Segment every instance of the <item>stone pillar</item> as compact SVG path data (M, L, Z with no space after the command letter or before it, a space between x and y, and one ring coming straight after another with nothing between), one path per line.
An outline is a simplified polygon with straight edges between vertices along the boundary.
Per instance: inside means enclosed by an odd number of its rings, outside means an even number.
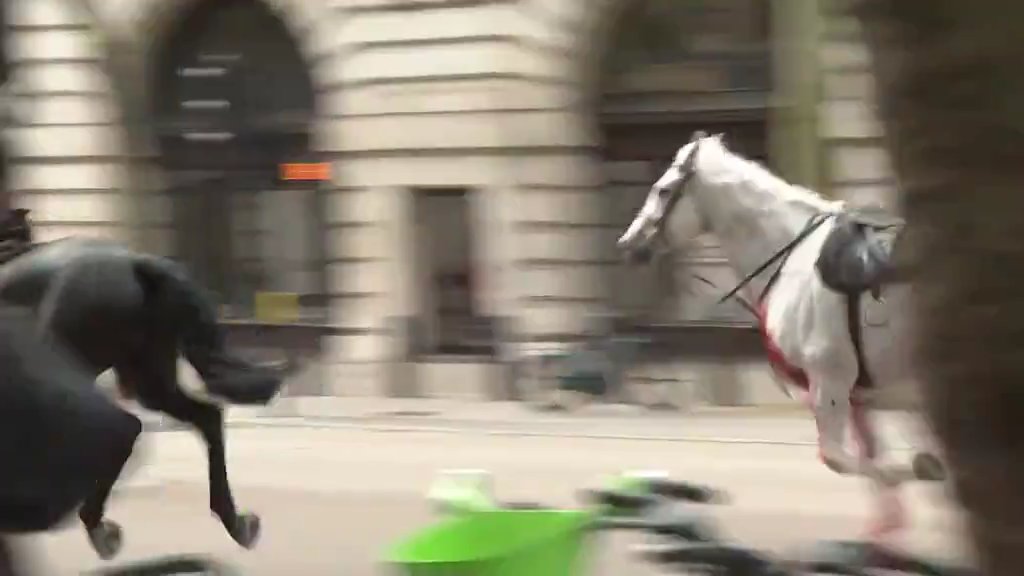
M514 278L513 259L515 238L513 230L517 190L512 186L495 186L481 190L475 196L471 208L475 218L471 230L474 240L474 252L478 267L477 290L477 300L478 310L490 319L498 366L497 381L488 383L486 392L490 398L501 400L520 400L517 365L519 356L515 319L516 292L513 282Z
M415 397L421 394L416 377L415 357L417 348L416 335L416 317L419 310L418 306L416 277L418 262L416 255L417 222L412 191L404 187L390 187L380 193L386 194L385 205L389 218L387 223L391 253L391 273L393 279L389 321L389 345L387 354L383 361L387 364L385 389L390 397Z
M817 108L820 100L820 73L817 52L819 44L820 22L818 3L801 0L772 0L771 13L773 36L774 112L770 119L770 153L774 163L785 178L808 187L817 188L823 184L821 175L822 155L819 148Z
M518 172L523 180L518 186L515 200L506 212L516 225L509 241L512 276L509 281L521 315L523 330L532 337L543 337L548 334L579 334L595 328L593 321L608 310L608 288L606 264L614 247L614 241L605 226L605 198L600 186L601 166L588 152L581 152L541 158L529 157L521 159Z
M419 394L411 364L410 352L415 346L412 321L420 312L416 277L416 223L412 193L406 188L397 185L331 192L329 201L328 290L331 295L331 325L342 327L343 333L328 337L327 360L332 367L327 394L339 396L415 396Z
M741 385L737 368L733 362L729 360L709 362L703 371L708 391L708 397L712 405L729 407L746 405L749 400Z
M128 239L126 221L132 214L120 192L124 185L123 156L124 150L118 112L108 79L102 73L100 44L93 38L97 32L85 14L58 0L13 0L6 3L8 28L5 32L15 93L26 94L19 103L18 123L6 130L8 159L15 161L10 164L9 190L16 194L14 204L31 210L37 239L43 241L71 235L88 235Z

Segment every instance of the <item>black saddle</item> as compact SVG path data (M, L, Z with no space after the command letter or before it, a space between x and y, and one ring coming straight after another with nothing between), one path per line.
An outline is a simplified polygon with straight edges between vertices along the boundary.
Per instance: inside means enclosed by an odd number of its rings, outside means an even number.
M831 289L850 296L856 296L869 291L877 300L880 296L881 287L892 273L891 251L896 236L904 222L879 210L865 211L849 211L838 214L831 230L823 245L815 266L824 284Z
M9 211L5 218L0 222L0 264L4 264L10 261L31 249L33 237L31 225L28 218L29 210L25 209L15 209Z
M0 241L7 241L11 240L29 243L32 241L32 230L30 222L28 218L30 211L26 209L14 209L9 211L5 218L0 224Z

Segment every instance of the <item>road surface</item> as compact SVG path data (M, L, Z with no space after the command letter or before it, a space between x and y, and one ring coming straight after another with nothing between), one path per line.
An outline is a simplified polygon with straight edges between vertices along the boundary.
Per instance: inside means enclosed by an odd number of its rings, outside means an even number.
M866 517L867 489L855 480L835 477L816 461L811 422L790 417L753 420L725 417L702 417L679 421L675 437L668 419L561 416L490 423L377 416L376 420L321 421L310 427L295 419L280 420L280 425L239 423L228 432L229 472L238 506L262 514L264 535L253 552L237 548L207 510L205 450L190 432L167 431L147 435L138 467L117 494L108 514L124 526L125 546L113 565L154 556L184 553L208 553L236 566L243 575L363 575L385 573L376 561L389 542L429 522L432 516L423 494L437 470L448 468L484 468L493 472L500 498L572 505L575 490L592 485L603 475L626 469L663 469L677 477L717 485L730 491L734 501L728 506L710 509L736 539L776 550L818 538L856 538ZM961 554L958 520L940 487L916 486L908 490L913 526L905 545L949 557ZM28 539L25 545L49 575L69 575L103 566L89 547L78 524L49 535ZM626 549L630 539L623 535L608 538L595 557L595 574L655 574L659 571L630 558Z

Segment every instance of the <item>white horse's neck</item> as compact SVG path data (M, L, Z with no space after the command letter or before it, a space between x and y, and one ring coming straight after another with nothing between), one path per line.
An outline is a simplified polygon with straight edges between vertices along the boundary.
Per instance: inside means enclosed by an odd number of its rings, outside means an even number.
M800 234L813 214L837 210L841 204L823 199L812 191L788 184L757 163L734 154L717 140L709 139L702 144L697 160L695 180L691 186L698 211L705 224L717 238L739 279L745 278ZM746 294L751 300L759 298L771 274L765 273L749 282Z

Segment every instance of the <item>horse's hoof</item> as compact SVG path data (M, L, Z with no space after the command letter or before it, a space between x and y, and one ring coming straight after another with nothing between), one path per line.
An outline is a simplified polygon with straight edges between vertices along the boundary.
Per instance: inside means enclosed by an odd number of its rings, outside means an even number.
M258 515L246 513L248 514L239 514L236 519L233 528L230 532L231 537L241 546L246 549L252 549L256 544L259 538L261 529L261 522Z
M941 482L946 480L946 469L938 457L931 453L922 452L915 455L912 461L912 468L915 478L924 481Z
M94 528L86 530L92 546L100 558L104 560L109 560L119 553L123 542L121 527L115 522L108 520L102 520L99 525Z

